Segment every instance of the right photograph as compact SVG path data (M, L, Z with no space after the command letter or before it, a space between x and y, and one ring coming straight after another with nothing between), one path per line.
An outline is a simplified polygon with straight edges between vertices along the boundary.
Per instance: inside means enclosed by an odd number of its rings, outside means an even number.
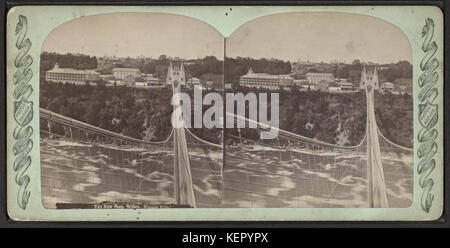
M223 139L224 150L222 207L229 208L408 208L413 202L413 71L411 46L405 34L393 24L371 16L333 12L297 12L264 16L247 22L226 39L226 50L224 72L224 93L226 104L226 126Z

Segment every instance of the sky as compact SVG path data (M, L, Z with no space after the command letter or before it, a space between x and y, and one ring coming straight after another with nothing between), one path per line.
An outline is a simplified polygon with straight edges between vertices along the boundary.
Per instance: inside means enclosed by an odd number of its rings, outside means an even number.
M397 62L402 59L412 62L412 57L410 45L406 37L400 29L389 23L379 19L363 15L339 13L296 13L270 15L255 19L244 24L232 33L227 39L227 49L226 53L228 57L275 58L283 60L294 61L328 62L337 60L349 63L356 59L366 62L385 63ZM220 33L211 26L199 20L178 15L147 13L118 13L91 16L75 19L59 26L49 34L43 46L43 51L62 53L79 53L95 56L104 56L131 57L143 56L156 58L163 54L169 56L189 59L202 58L206 56L216 56L219 60L223 58L224 39Z
M227 40L227 57L275 58L285 60L294 61L298 60L316 62L328 62L336 60L350 62L357 58L365 62L384 63L397 62L401 60L413 61L409 42L401 30L392 24L376 18L362 15L339 13L309 13L294 13L270 15L248 22L232 33Z
M224 41L222 36L217 30L205 23L195 19L177 15L148 13L119 13L117 14L107 14L84 17L70 21L59 26L50 33L44 43L42 50L47 52L68 53L80 53L93 56L136 57L141 56L156 58L163 54L171 57L190 58L201 58L212 55L218 58L223 58Z

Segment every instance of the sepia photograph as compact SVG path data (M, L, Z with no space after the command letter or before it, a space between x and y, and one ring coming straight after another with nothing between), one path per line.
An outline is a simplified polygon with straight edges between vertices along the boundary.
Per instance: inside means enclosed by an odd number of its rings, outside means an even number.
M226 39L216 29L204 22L180 15L147 13L121 13L94 15L74 19L55 28L45 39L40 56L39 114L40 118L40 151L42 202L47 209L172 208L408 208L413 202L413 140L412 55L411 46L405 34L393 24L374 17L336 12L296 12L260 17L243 24ZM182 125L173 125L178 119Z
M174 107L170 100L177 91L193 96L195 86L204 94L214 92L219 95L223 90L223 54L224 40L221 34L204 22L178 15L145 13L118 13L91 16L75 19L59 26L48 35L42 48L40 67L39 113L40 117L40 145L42 200L44 207L52 209L89 208L162 208L221 207L223 190L222 131L216 128L172 128L171 118Z
M106 5L10 6L6 18L6 207L8 219L21 222L95 222L100 225L118 222L138 226L203 225L207 227L220 225L257 226L263 223L273 226L304 225L314 227L329 222L344 225L365 225L369 222L397 223L442 223L446 208L444 136L445 105L444 68L444 18L438 6L388 5L335 6L321 5L308 6L298 3L287 6L256 6ZM188 231L176 238L180 245L225 244L228 236Z
M380 19L363 15L334 12L299 12L264 16L243 24L226 41L225 92L242 92L250 103L252 97L260 99L263 94L275 94L275 101L268 101L267 107L272 119L278 119L274 128L278 136L273 139L262 139L260 133L266 130L260 116L252 115L249 104L242 107L247 109L245 116L226 112L228 117L237 122L257 122L257 128L244 127L225 130L224 198L222 203L223 207L270 208L406 208L413 203L413 142L412 53L410 44L404 33L397 27ZM264 105L258 105L259 115Z

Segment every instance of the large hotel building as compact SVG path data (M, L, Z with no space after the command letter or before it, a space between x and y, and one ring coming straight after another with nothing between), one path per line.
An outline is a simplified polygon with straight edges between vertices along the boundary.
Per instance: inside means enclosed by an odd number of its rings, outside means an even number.
M96 81L100 79L100 74L92 70L78 70L71 68L60 68L58 64L56 63L53 69L50 70L45 73L45 77L46 81L55 82L82 84L89 81Z
M273 75L265 73L254 73L251 67L246 75L241 76L239 82L241 86L252 87L265 88L273 90L279 89L281 85L283 87L288 87L293 85L294 79L288 75Z
M139 69L137 68L114 68L112 71L113 74L116 79L124 79L130 76L134 77L134 78L142 76L141 75L141 73Z

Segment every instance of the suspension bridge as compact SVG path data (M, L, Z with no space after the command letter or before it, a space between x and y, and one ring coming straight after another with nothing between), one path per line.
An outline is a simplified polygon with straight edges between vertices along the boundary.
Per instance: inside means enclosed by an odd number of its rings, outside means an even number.
M357 146L342 146L330 144L279 129L277 140L254 140L225 132L225 137L234 140L230 144L224 145L212 143L201 139L186 128L173 128L165 140L158 142L148 142L119 134L40 108L40 144L42 193L44 206L48 208L140 208L185 207L210 208L233 207L407 207L412 203L413 150L390 142L376 126L373 102L373 89L366 87L367 119L366 134ZM230 114L234 121L255 122L244 117ZM268 131L259 122L254 132ZM179 86L174 86L174 92L180 91Z

